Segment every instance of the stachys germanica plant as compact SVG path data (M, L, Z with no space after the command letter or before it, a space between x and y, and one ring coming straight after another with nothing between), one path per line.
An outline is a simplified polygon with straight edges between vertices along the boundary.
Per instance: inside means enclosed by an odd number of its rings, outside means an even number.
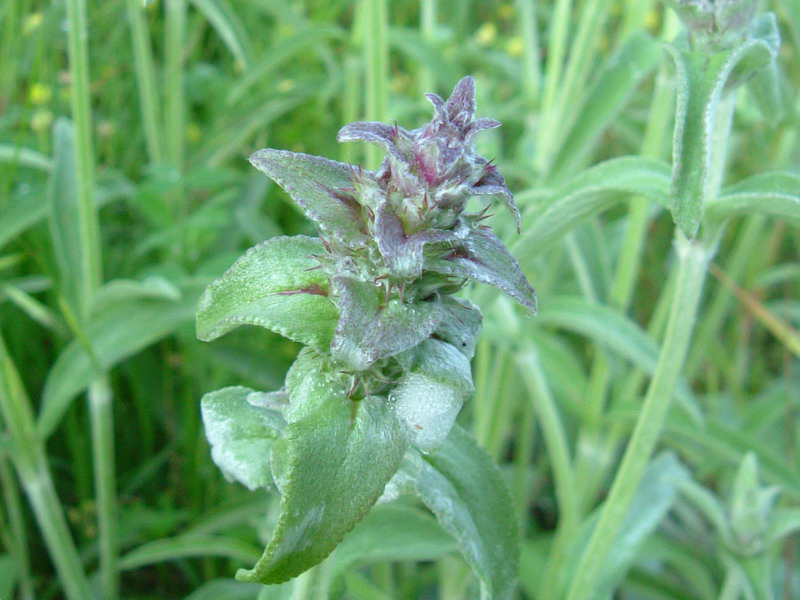
M383 495L386 500L399 493L416 493L453 535L480 580L483 598L507 598L513 593L517 561L517 529L508 492L493 461L453 421L473 389L470 366L482 320L479 308L455 295L470 280L494 285L535 313L536 294L506 247L485 223L486 210L467 212L467 201L474 196L500 199L512 212L519 230L519 211L498 169L474 150L473 139L480 131L500 126L496 120L475 117L475 84L471 76L461 80L447 101L434 94L427 95L434 108L433 120L414 131L373 121L348 124L338 134L339 141L365 141L379 145L387 154L377 172L307 154L265 148L252 155L250 162L280 185L315 223L320 236L275 237L252 248L202 294L197 311L197 335L208 342L243 324L260 325L304 345L279 391L264 393L233 386L205 395L201 409L214 460L226 476L252 489L263 487L282 494L279 519L270 543L253 570L238 572L239 579L267 584L284 582L322 561Z

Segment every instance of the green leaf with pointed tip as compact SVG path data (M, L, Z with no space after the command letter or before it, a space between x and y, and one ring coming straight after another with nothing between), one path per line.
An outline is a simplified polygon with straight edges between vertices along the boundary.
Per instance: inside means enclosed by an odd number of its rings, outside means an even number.
M621 157L597 164L556 189L526 212L520 238L511 248L512 255L520 257L523 269L531 266L542 252L592 215L607 209L624 200L630 195L642 196L657 202L665 207L669 206L669 166L662 161L638 157Z
M760 213L786 220L800 228L800 175L788 172L772 172L754 175L736 184L726 187L721 195L707 204L708 219L722 219L734 216Z
M643 32L634 32L608 61L593 87L586 96L575 120L564 132L562 137L564 141L551 169L551 180L560 181L565 173L574 172L594 150L596 143L604 129L626 104L635 90L643 80L661 61L661 44Z
M773 60L777 50L777 35L773 19L760 19L752 37L732 50L710 54L680 49L673 45L668 46L676 66L677 82L677 101L673 148L673 171L671 189L671 202L674 221L689 239L696 234L706 202L717 192L709 189L712 155L718 105L724 93L732 91L758 71L768 66Z
M116 364L175 331L180 326L193 320L198 291L195 285L179 286L182 296L179 301L134 298L117 304L95 317L86 329L86 334L99 365L95 364L79 340L74 340L64 348L48 374L45 384L37 427L41 436L47 437L54 431L75 396L87 388L91 382L97 378L97 367L107 371Z
M326 234L349 245L365 245L367 240L367 235L361 228L363 224L360 205L353 195L353 166L312 155L272 149L263 149L250 156L250 162L280 185L305 212Z
M340 317L331 346L332 355L356 371L365 370L377 360L394 355L412 348L431 335L441 319L441 312L437 302L426 302L406 303L396 298L381 306L380 292L374 285L347 275L337 275L333 279L339 295Z
M263 395L248 388L237 386L225 388L206 394L201 401L202 417L213 460L228 479L237 481L251 490L259 488L274 488L270 459L272 444L280 435L285 426L285 421L280 410L261 405L259 401L251 401L249 397Z
M332 558L334 562L332 581L355 563L377 562L391 560L434 560L456 549L455 540L445 532L429 514L422 509L398 503L391 503L384 505L376 506L370 513L341 543Z
M428 456L412 450L404 466L405 475L412 475L414 488L423 502L434 514L441 525L455 537L461 553L480 580L481 600L509 600L514 595L519 564L519 534L514 505L499 469L485 451L480 448L465 430L456 425L444 443Z
M314 398L292 398L292 402L304 403L314 407L295 421L290 422L286 430L290 466L281 502L280 515L273 536L262 557L252 570L239 570L237 579L268 584L285 582L312 567L328 556L342 539L366 514L382 493L387 482L397 470L408 445L405 428L394 416L384 397L368 397L360 401L351 401L346 398L346 389L341 389L331 398L329 386L310 385L302 388L302 392ZM319 360L318 371L323 372L326 366Z
M464 402L474 391L469 361L464 354L450 344L434 339L427 339L398 359L402 362L408 361L404 374L388 396L395 413L408 429L410 438L415 446L426 452L433 450L443 442L449 433Z
M535 313L537 309L537 301L535 293L516 260L505 246L488 228L481 227L470 232L466 239L459 244L459 248L449 257L431 259L425 264L428 270L456 277L466 278L495 286Z
M252 248L243 256L220 278L207 287L199 301L197 311L197 337L204 341L210 341L243 324L259 325L293 340L321 349L329 347L338 314L337 308L327 296L328 278L312 256L325 253L321 240L304 236L273 238Z

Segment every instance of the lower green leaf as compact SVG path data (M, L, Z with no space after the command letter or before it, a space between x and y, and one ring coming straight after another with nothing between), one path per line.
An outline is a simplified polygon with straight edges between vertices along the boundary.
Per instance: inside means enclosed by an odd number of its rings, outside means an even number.
M456 424L442 445L430 454L422 454L412 448L402 469L387 490L388 494L414 491L434 514L441 525L455 537L461 554L480 580L481 600L507 600L512 598L516 588L519 563L519 532L512 499L498 468L486 452L480 448L465 430Z
M281 505L281 513L273 536L262 557L252 570L241 570L236 574L239 580L274 584L289 580L320 562L329 555L341 540L366 514L382 493L387 482L397 470L408 445L405 428L394 415L384 397L370 397L357 402L335 397L321 403L298 420L289 423L286 431L290 464Z
M212 458L228 479L236 480L252 490L259 488L272 488L273 480L270 459L273 442L280 436L285 423L282 413L275 408L261 405L255 397L268 396L240 386L221 389L204 395L201 403L205 432L211 446Z

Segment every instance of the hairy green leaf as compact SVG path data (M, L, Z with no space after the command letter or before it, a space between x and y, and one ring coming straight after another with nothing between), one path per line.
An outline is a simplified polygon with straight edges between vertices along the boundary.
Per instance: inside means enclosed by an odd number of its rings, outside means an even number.
M535 293L516 260L501 241L487 228L479 228L470 232L468 236L449 257L429 260L426 264L426 268L432 271L456 277L468 278L495 286L535 313L537 309L537 301Z
M718 198L710 200L707 207L709 219L722 219L738 215L761 213L786 220L800 228L800 175L788 172L772 172L754 175L736 184L726 187Z
M252 490L259 488L272 488L273 482L270 461L272 443L281 435L286 423L278 405L272 407L263 403L263 397L271 395L256 392L248 388L238 386L225 388L206 394L201 401L202 417L213 460L229 480L235 480Z
M774 17L766 16L757 22L755 35L734 49L710 54L703 52L680 49L673 45L668 47L676 65L677 81L677 101L673 148L673 171L671 189L671 203L674 220L687 237L693 237L698 229L706 202L715 194L717 190L709 190L712 153L720 151L714 147L714 140L717 109L723 94L736 88L759 70L769 65L777 52L778 37Z
M366 243L366 233L359 228L359 223L363 222L359 215L360 207L352 196L353 180L353 166L311 155L271 149L263 149L250 156L250 162L280 185L305 212L327 235L351 245L362 245Z
M197 311L197 335L201 340L208 341L215 339L242 324L258 325L277 332L293 340L322 349L330 344L338 313L336 307L328 297L328 278L313 257L325 253L322 243L317 239L304 236L274 238L252 248L233 265L224 275L209 286L200 298Z
M341 540L366 514L382 493L387 482L396 471L408 446L407 436L403 426L393 415L384 397L371 397L355 402L341 397L342 388L337 397L330 397L328 387L311 384L302 388L302 392L316 398L296 398L297 390L290 401L309 403L314 406L298 419L290 422L286 430L290 467L281 502L280 516L272 538L262 557L252 570L240 570L236 577L244 581L256 581L267 584L280 583L298 575L323 560Z
M443 444L427 456L412 450L410 463L414 479L413 484L423 503L433 512L440 524L456 538L460 551L480 580L482 600L507 600L513 597L519 560L519 533L512 500L498 467L462 428L455 426Z
M468 360L473 357L482 325L482 315L479 309L472 303L468 301L451 297L444 297L440 303L442 317L434 332L436 337L452 345L462 352Z
M408 352L408 356L399 357L402 362L408 361L404 374L388 396L395 413L406 426L413 444L424 451L431 451L440 445L448 435L465 400L474 391L469 361L464 354L450 344L434 339L427 339Z
M669 203L669 166L660 161L638 157L622 157L609 160L592 167L558 188L546 199L540 202L526 213L523 224L523 234L511 248L513 255L521 257L522 268L531 266L540 253L590 216L607 209L623 200L630 195L642 196L655 201L666 207Z

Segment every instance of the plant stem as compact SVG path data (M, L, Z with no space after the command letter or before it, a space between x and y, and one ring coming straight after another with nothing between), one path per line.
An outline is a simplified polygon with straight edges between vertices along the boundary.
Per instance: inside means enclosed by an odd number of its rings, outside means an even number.
M82 271L85 275L79 283L80 304L77 308L82 322L88 317L88 313L94 293L101 283L101 261L98 218L94 200L94 157L91 132L90 93L89 78L87 13L85 0L67 0L66 4L68 21L68 40L71 83L71 105L75 131L78 208L80 215L82 255Z
M48 467L42 440L36 435L33 413L17 370L0 337L0 409L11 435L14 463L56 568L66 597L70 600L88 600L92 598L91 590L56 493Z
M438 0L421 0L420 5L420 34L423 40L429 44L434 44L436 28L438 9ZM420 95L435 90L435 78L432 69L427 65L421 65L418 74L418 90Z
M161 133L162 129L158 96L153 58L150 43L147 23L144 16L144 9L140 0L127 0L127 13L130 26L133 45L134 61L142 120L147 148L151 162L160 163L164 161L164 156Z
M700 242L688 240L676 229L675 245L678 258L678 273L665 337L654 376L648 388L641 412L595 529L578 565L567 600L588 600L611 547L659 438L675 388L683 366L694 325L711 250Z
M373 121L385 121L388 103L388 25L387 4L386 0L362 0L361 8L364 12L364 34L362 39L364 56L364 61L366 65L366 119ZM381 160L382 150L371 143L367 149L367 167L372 168L377 166Z
M523 56L523 80L522 85L525 99L535 105L539 97L542 84L542 79L540 63L538 58L539 46L538 30L536 21L535 0L516 0L516 7L519 14L521 35L524 43Z
M21 600L34 600L33 583L31 577L30 564L25 527L19 495L19 490L6 460L3 457L0 461L0 478L2 482L4 501L8 515L11 540L8 548L17 563L20 594Z
M88 394L92 437L100 552L100 569L104 599L113 600L119 597L118 544L114 436L114 431L111 390L106 377L101 377L91 384Z
M530 341L526 341L517 354L517 362L519 370L528 389L543 435L552 467L559 510L559 519L556 534L542 581L539 596L544 599L555 598L559 569L566 557L567 548L573 537L579 523L578 498L575 492L575 478L566 435L539 359L537 350Z

